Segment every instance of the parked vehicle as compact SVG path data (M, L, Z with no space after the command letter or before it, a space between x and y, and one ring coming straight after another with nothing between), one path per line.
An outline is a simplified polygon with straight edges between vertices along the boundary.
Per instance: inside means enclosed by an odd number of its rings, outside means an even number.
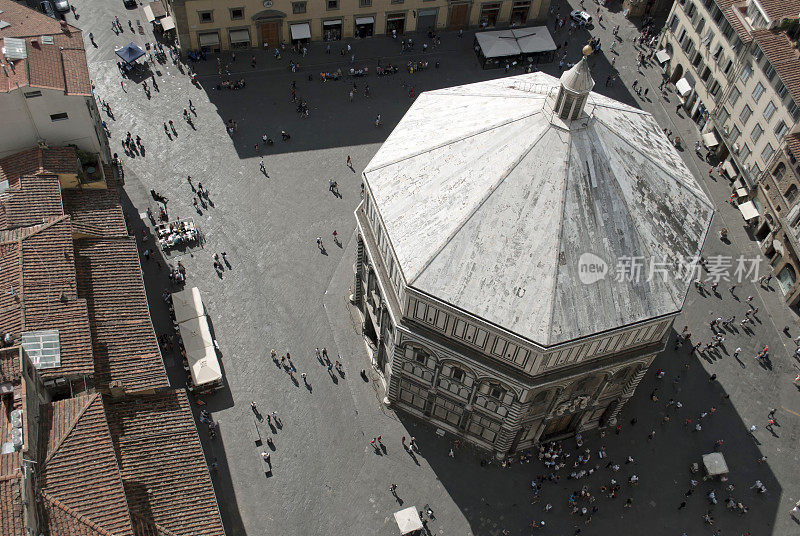
M127 8L129 9L137 7L137 3L136 0L123 0L123 5Z
M592 25L592 17L587 12L580 10L574 10L570 13L570 17L577 22L582 22L587 25Z
M55 0L54 3L55 10L61 13L65 13L70 11L70 5L68 0Z
M52 4L49 0L44 0L39 3L39 10L43 13L59 21L59 17L56 14Z

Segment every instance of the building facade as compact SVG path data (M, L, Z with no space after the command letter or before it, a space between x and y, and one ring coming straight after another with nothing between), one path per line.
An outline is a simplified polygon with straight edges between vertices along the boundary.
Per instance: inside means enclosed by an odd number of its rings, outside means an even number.
M273 48L282 43L291 44L312 41L337 41L348 37L366 38L376 35L403 35L407 33L462 29L469 27L492 28L524 25L546 20L550 4L548 0L506 0L478 3L467 1L433 0L321 0L317 1L263 0L168 0L169 6L176 24L179 43L182 49L215 51L269 46Z
M734 186L746 189L759 215L749 221L753 235L769 263L762 273L773 274L779 281L778 286L790 306L797 306L800 296L796 275L798 270L796 238L798 203L795 181L796 135L800 127L800 80L796 77L800 69L800 54L793 43L798 38L800 5L798 1L754 0L739 4L724 0L677 0L672 9L662 39L662 46L670 58L665 67L666 72L677 85L686 112L693 118L717 157L725 160L724 168L729 178L737 181Z
M800 197L797 192L800 188L800 133L787 136L768 162L765 170L761 175L753 192L754 202L759 208L760 215L753 225L754 235L768 263L767 273L773 274L777 282L776 287L783 293L786 303L796 311L800 302L800 287L797 283L800 264L797 253L800 249Z
M594 84L584 60L558 80L540 73L422 93L364 171L365 198L356 211L358 238L352 299L364 316L363 328L376 368L386 380L388 402L500 456L537 443L613 423L671 333L672 320L681 309L687 286L683 281L644 282L636 278L589 277L593 269L614 263L609 254L651 257L642 249L668 251L671 259L695 255L702 246L713 209L651 116L590 92ZM646 139L643 159L632 155L630 140ZM652 226L652 213L662 212L669 231ZM656 196L616 197L632 191L662 192ZM663 188L677 177L686 188ZM636 235L635 245L619 237Z
M9 25L0 28L0 41L5 67L0 75L0 115L3 119L3 127L0 131L0 158L37 145L63 146L74 145L85 152L99 154L106 163L110 161L108 138L103 130L101 118L93 96L81 30L68 25L62 26L52 18L10 0L0 0L0 19Z

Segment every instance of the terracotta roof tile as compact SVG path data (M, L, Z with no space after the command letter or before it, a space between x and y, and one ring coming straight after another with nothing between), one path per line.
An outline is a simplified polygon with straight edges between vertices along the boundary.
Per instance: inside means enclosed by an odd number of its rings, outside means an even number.
M158 343L152 325L140 267L137 247L134 238L124 238L84 239L75 242L79 295L87 300L94 348L95 368L95 377L98 384L106 386L112 382L119 381L130 391L169 386Z
M796 133L790 135L786 137L787 146L792 155L797 159L800 159L800 133Z
M785 33L778 31L758 30L753 33L756 42L777 72L781 80L796 103L800 106L800 52L794 47Z
M110 189L66 189L61 192L63 200L64 211L71 216L73 228L77 232L95 237L124 237L128 235L124 216L116 190Z
M780 22L784 18L796 19L800 14L800 0L759 0L759 3L770 19L776 22Z
M59 34L63 33L61 23L46 15L12 0L0 0L0 11L4 12L0 18L11 24L6 28L0 30L0 37L24 37ZM68 30L72 32L79 32L80 30L74 26L68 25Z
M22 517L21 484L21 477L18 473L17 475L10 475L0 476L0 533L6 536L25 536L25 527Z
M20 380L21 371L20 359L21 347L17 346L14 346L0 349L0 382L8 382L15 383Z
M25 229L19 239L0 241L0 328L18 337L21 332L54 329L59 330L61 365L56 368L39 370L44 379L74 375L94 374L91 334L86 301L78 298L75 272L71 222L67 215L53 222ZM6 238L7 232L2 232L0 238Z
M52 536L115 536L114 534L100 527L82 514L45 492L40 492L40 521L42 529Z
M183 536L220 536L224 533L214 492L188 399L184 390L172 390L156 394L116 399L105 397L109 426L119 457L119 466L134 521L150 522L150 526L143 526L139 534L173 534Z
M78 159L73 147L51 147L49 148L32 148L0 159L0 180L8 180L10 186L18 186L22 176L44 174L50 175L65 174L78 174Z
M113 443L110 436L102 398L98 393L62 400L43 406L41 420L41 444L38 474L38 483L41 490L47 496L58 501L71 510L73 517L90 521L95 527L116 535L132 535L133 531L120 475ZM60 524L63 516L58 515L52 520Z
M30 226L40 224L48 219L55 218L63 215L60 184L58 178L51 176L22 176L17 187L9 187L5 192L0 193L0 229L4 229Z
M68 25L63 27L59 22L35 10L29 9L9 0L0 0L0 10L4 21L10 23L8 27L0 30L0 39L11 38L25 38L27 58L13 62L14 69L0 73L0 92L9 92L27 86L38 88L60 90L71 95L92 95L82 34L78 28ZM54 44L44 44L40 37L44 35L52 36Z

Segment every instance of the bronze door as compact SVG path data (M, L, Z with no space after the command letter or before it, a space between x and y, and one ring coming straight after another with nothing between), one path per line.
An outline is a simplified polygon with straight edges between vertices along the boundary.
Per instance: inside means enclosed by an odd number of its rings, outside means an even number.
M279 22L266 22L261 24L261 36L262 44L267 43L273 48L278 47L280 42Z
M552 420L548 424L542 436L547 437L558 435L568 432L570 428L574 415L572 414L568 414Z
M449 28L450 30L461 29L466 27L469 4L455 4L451 6Z

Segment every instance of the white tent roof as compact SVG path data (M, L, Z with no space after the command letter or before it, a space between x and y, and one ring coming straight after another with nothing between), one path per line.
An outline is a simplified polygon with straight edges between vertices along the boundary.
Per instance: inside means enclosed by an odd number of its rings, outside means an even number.
M747 201L747 202L737 205L744 219L748 221L759 216L759 212L752 201Z
M176 321L179 324L188 320L204 315L205 313L203 304L199 289L196 287L173 293L172 298Z
M209 383L221 380L222 376L221 369L214 346L212 345L199 350L187 350L186 355L194 385L199 386Z
M689 83L686 78L682 78L676 83L676 87L681 96L685 96L684 97L690 93L692 89Z
M631 280L616 277L617 259L645 258L649 260L691 258L700 253L714 209L685 164L651 114L595 93L589 93L585 119L565 123L551 117L559 80L542 72L423 92L419 96L363 172L406 285L539 344L551 345L681 311L689 283L664 272ZM586 253L606 261L610 275L589 285L582 282L579 263Z
M517 42L522 52L528 54L549 51L555 51L557 47L549 31L546 26L537 26L511 30L511 31L517 39Z
M424 528L415 505L394 513L395 519L402 534L405 535L419 530L423 530Z
M481 32L476 33L476 38L485 58L490 58L504 57L549 51L553 51L557 48L548 29L544 26L519 29Z
M202 352L207 346L213 346L213 340L211 336L206 316L199 316L201 317L191 319L179 324L180 335L183 341L186 352Z
M522 53L513 35L509 29L505 31L482 32L476 33L476 39L481 48L484 57L489 58L505 57L518 55Z

